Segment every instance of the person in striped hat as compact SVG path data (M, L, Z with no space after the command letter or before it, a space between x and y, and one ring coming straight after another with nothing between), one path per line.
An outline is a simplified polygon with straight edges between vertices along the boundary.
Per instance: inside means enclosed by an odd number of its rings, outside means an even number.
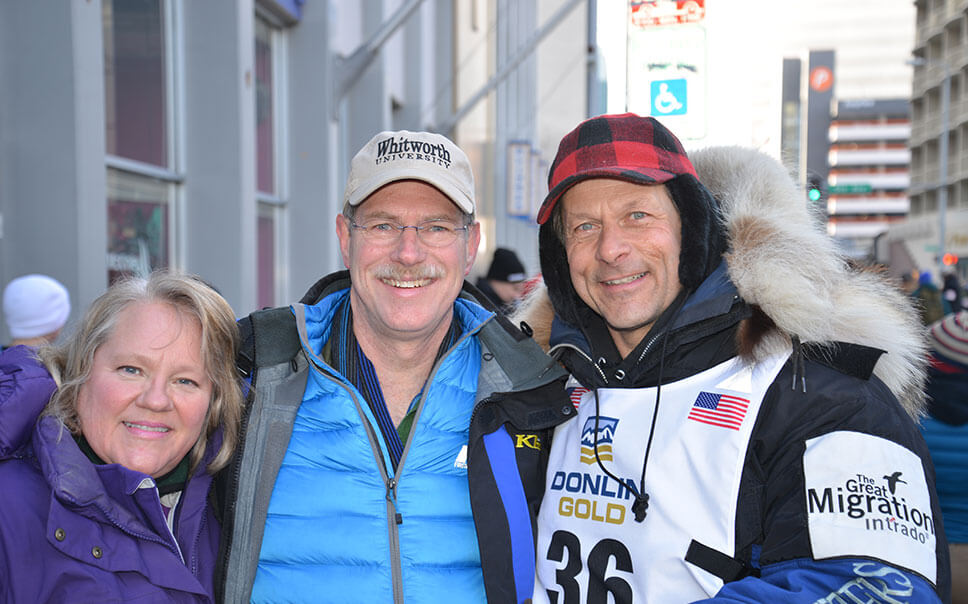
M924 330L910 301L891 282L855 270L822 230L784 166L757 151L739 148L709 149L687 155L679 140L658 120L631 114L597 116L582 123L562 139L549 174L549 191L538 213L540 262L546 288L527 301L520 315L537 334L549 333L548 350L572 373L567 388L578 413L554 430L538 524L535 602L821 602L944 602L950 587L948 556L928 451L915 423L923 408Z
M931 347L931 366L929 370L927 387L929 416L922 420L922 430L936 468L937 486L946 534L949 542L952 568L968 569L968 311L960 311L932 324L929 331L929 340ZM968 574L955 572L952 577L952 604L968 604Z

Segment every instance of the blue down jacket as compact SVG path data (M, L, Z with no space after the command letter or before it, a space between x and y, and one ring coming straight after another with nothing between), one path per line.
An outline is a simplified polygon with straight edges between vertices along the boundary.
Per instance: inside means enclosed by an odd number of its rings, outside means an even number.
M206 498L213 478L203 470L219 447L220 432L212 437L205 458L182 492L173 532L168 529L154 482L146 475L114 464L96 466L90 462L58 419L48 416L34 421L55 387L51 378L26 347L14 347L0 355L0 566L0 602L74 601L79 602L213 602L213 574L220 530ZM18 448L32 430L28 445Z
M485 601L480 557L469 497L466 461L469 423L474 406L482 353L475 333L492 314L465 300L458 299L453 310L464 334L437 365L415 410L420 420L414 423L404 457L395 471L383 441L374 438L376 420L362 396L318 356L329 337L334 314L350 293L344 289L305 309L304 319L297 314L297 325L308 334L302 343L313 362L285 456L279 471L267 515L259 563L252 594L253 602L272 602L282 593L311 593L323 584L337 602L349 596L360 601L391 601L394 596L393 566L397 565L407 601L432 602L445 592L452 603ZM388 528L387 515L395 515L398 520Z
M365 402L353 411L341 407L360 395L301 342L296 314L304 310L311 328L329 329L322 313L310 322L308 306L257 311L243 320L243 359L253 363L239 368L253 380L241 444L231 465L218 476L223 504L223 548L217 582L226 602L245 603L254 600L300 602L420 602L457 601L520 602L530 599L534 577L533 521L540 501L551 428L575 412L563 389L565 374L537 345L501 316L490 316L473 304L480 296L467 284L455 307L464 318L465 338L446 354L432 381L409 439L407 458L394 474L384 469L385 447ZM473 382L461 386L473 408L430 443L427 430L440 427L438 399L445 375ZM461 490L454 479L447 493L415 472L434 454L452 470L467 464ZM333 295L350 287L347 271L322 278L303 298L303 304L331 308ZM458 501L473 514L473 527L464 515L444 537L440 536L441 506ZM420 580L430 557L450 558L445 579ZM333 392L328 407L302 401L311 388L326 386ZM334 419L320 418L323 411L353 420L339 443L334 440ZM366 531L361 531L361 506L380 507ZM480 558L454 571L454 550L471 559L476 544ZM280 527L295 518L304 535L279 533ZM322 510L333 519L323 523L304 519ZM292 511L279 512L287 488ZM347 487L349 472L356 472L358 484ZM291 464L296 458L307 470L299 473ZM332 556L307 556L328 548ZM344 472L331 470L338 463L349 464ZM445 437L451 450L441 454ZM419 549L420 560L408 554Z

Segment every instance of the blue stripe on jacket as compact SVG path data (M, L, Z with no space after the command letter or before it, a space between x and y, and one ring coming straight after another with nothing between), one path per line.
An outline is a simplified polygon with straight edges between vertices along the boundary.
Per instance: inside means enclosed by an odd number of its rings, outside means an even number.
M514 444L504 425L498 430L484 436L484 443L498 489L505 508L511 537L512 560L517 602L522 603L531 598L535 575L535 562L534 541L530 516L522 483L518 474L515 459Z

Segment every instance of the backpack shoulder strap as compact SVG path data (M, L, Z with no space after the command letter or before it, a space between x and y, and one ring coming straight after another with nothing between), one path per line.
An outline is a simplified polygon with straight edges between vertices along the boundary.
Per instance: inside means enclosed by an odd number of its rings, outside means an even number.
M269 366L290 360L298 353L301 348L294 315L289 307L278 307L254 312L238 321L241 345L236 365L243 378L249 378L257 368Z
M516 390L527 390L543 385L566 375L564 369L554 360L543 352L538 344L532 339L515 327L504 316L495 316L480 329L480 339L487 352L491 353Z

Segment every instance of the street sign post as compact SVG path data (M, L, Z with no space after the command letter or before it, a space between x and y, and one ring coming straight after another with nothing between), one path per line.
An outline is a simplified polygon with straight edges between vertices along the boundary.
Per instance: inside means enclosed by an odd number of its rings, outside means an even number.
M661 26L651 25L643 27L630 23L628 39L627 108L632 112L657 118L682 139L702 139L706 134L706 29L700 22Z
M847 184L842 184L828 185L828 192L831 194L860 194L871 193L873 189L872 185L868 183L851 183Z

